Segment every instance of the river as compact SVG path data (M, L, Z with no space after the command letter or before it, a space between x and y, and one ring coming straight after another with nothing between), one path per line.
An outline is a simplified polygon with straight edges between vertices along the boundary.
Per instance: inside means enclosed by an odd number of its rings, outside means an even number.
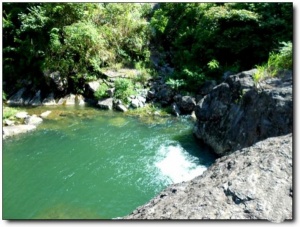
M202 173L216 158L207 148L200 145L193 137L192 130L194 122L188 117L172 117L162 118L158 117L138 118L111 111L104 111L87 107L39 107L27 111L38 114L49 109L53 111L36 131L10 138L3 141L2 169L3 173L2 185L3 195L3 219L109 219L127 215L137 207L145 203L170 184L189 180Z

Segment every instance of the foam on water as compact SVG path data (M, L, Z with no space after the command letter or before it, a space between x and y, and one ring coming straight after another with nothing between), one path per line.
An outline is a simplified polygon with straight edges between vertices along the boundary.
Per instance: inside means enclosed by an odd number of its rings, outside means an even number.
M191 155L181 146L179 144L173 145L167 145L165 144L160 147L159 152L158 158L155 163L155 166L160 170L161 174L165 176L169 179L170 183L177 183L190 180L197 176L201 175L207 168L203 165L200 165L198 158Z

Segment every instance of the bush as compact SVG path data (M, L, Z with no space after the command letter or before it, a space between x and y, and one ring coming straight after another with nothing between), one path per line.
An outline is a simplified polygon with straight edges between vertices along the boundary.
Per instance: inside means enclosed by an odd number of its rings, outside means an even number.
M132 81L128 79L123 78L119 78L114 82L115 86L115 98L120 99L126 103L127 101L127 97L129 97L131 95L137 94L136 93L134 90L134 86Z
M6 107L4 107L3 112L3 119L8 119L14 116L18 111L16 108Z
M100 99L108 97L107 90L110 88L104 83L102 83L99 87L94 93L95 98Z

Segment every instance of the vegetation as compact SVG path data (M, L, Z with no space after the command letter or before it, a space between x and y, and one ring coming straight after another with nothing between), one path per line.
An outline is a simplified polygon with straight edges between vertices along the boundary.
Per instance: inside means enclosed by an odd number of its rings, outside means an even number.
M165 59L175 67L175 73L172 75L173 79L183 79L188 85L182 88L191 90L196 89L203 81L213 78L218 79L226 71L236 72L242 70L247 70L266 61L270 52L278 47L279 42L287 42L292 40L293 36L292 30L293 18L293 13L292 4L287 3L177 3L161 3L151 19L151 24L154 29L153 38L161 47L164 51L169 53Z
M225 71L236 72L242 70L247 70L268 61L268 70L288 68L292 65L290 44L293 38L293 3L160 3L156 4L142 3L35 3L3 3L3 78L5 84L4 90L8 96L14 91L30 81L32 90L43 89L47 84L45 72L58 72L67 82L67 92L83 93L85 82L97 79L103 76L102 68L121 68L126 67L139 69L141 73L129 81L123 80L116 81L116 95L124 100L126 95L135 93L133 84L139 83L143 85L155 74L151 68L150 50L157 50L163 57L159 62L160 66L168 65L174 68L174 72L168 75L168 84L175 89L182 89L189 92L197 92L197 88L206 80L219 79ZM96 98L105 96L105 86L95 93ZM284 45L279 52L275 51L279 49L280 45Z
M137 94L136 93L134 89L134 85L131 80L123 78L119 78L114 82L115 86L115 98L120 99L124 102L127 103L127 97L129 97L131 95Z
M271 52L268 59L267 63L262 65L258 65L256 66L257 70L256 74L254 76L254 80L256 83L262 80L267 77L272 77L276 76L279 72L286 69L287 70L292 70L293 64L293 60L292 43L290 42L282 42L281 45L282 45L278 52Z
M10 119L14 118L14 116L18 111L18 109L10 107L4 107L3 110L3 120L6 119Z
M100 99L108 97L108 95L107 91L109 88L105 83L101 83L99 87L95 92L94 95L96 99Z

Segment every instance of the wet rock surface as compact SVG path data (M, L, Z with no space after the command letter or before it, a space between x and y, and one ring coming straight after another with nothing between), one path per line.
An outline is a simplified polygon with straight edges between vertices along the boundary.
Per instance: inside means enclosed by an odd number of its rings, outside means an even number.
M281 222L285 220L293 218L292 213L293 188L292 185L292 133L284 136L271 138L265 140L257 143L250 147L239 150L227 156L220 158L200 176L197 177L190 181L172 185L163 191L148 203L138 208L123 219L262 219L274 222Z

